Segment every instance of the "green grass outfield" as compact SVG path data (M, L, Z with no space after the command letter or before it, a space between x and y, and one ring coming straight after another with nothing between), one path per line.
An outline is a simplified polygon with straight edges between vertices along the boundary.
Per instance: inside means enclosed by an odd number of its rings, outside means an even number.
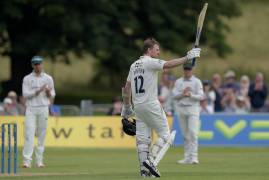
M105 179L114 180L130 180L141 179L138 174L138 167L136 149L79 149L47 148L45 154L45 162L47 166L46 168L40 169L33 167L29 169L18 168L19 173L15 176L6 176L1 175L0 179L51 179L57 179L71 180L80 179L101 180ZM264 180L269 179L269 148L208 148L200 148L200 165L180 165L175 162L182 157L182 148L171 148L159 165L159 169L162 175L161 179L174 180L206 180L211 179L222 180L237 180L241 179L248 180L257 180L259 179ZM21 150L19 160L21 163Z

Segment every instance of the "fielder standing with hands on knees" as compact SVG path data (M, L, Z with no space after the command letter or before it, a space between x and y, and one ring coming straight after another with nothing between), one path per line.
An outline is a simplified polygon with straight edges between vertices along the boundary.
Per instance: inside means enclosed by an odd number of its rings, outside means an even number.
M203 87L201 81L193 75L193 68L192 63L186 62L183 66L184 72L184 76L176 80L174 88L172 92L174 97L176 101L176 113L180 122L181 132L183 136L184 140L184 159L178 161L178 163L183 164L199 164L198 157L198 135L200 127L200 102L204 97Z
M156 59L160 53L160 45L154 38L149 38L144 41L143 50L143 55L131 65L129 73L125 87L122 88L123 102L123 106L121 115L124 119L136 115L136 143L140 167L140 176L145 177L151 176L160 177L160 174L157 168L158 162L161 160L168 148L173 143L172 132L171 135L165 113L158 99L157 91L158 77L158 72L162 70L177 67L188 61L190 61L194 58L200 57L200 48L194 48L188 52L186 56L168 61L165 61L160 59ZM153 129L157 132L158 138L150 150L151 140L151 130ZM132 102L134 106L132 108Z
M45 147L44 147L46 132L47 124L49 113L49 106L53 101L55 97L55 92L53 78L49 75L44 72L42 66L43 58L39 56L35 56L31 59L32 69L33 67L33 72L24 77L23 82L22 88L23 92L23 96L26 100L26 109L25 130L24 128L25 138L23 150L23 168L31 168L32 156L34 149L34 137L36 136L38 139L38 144L35 150L35 162L37 167L41 168L45 167L43 160L43 155Z

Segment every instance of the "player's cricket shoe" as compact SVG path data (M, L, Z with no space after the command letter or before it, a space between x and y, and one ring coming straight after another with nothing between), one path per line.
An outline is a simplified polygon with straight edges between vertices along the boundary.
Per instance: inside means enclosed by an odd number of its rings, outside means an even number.
M189 158L184 158L184 159L177 161L177 163L182 164L191 164L191 162Z
M141 170L140 173L141 177L150 177L153 175L147 170Z
M44 163L40 162L42 163L37 163L37 167L40 168L44 168L45 167Z
M31 168L31 165L27 163L23 163L22 168Z
M182 164L199 164L199 161L196 159L192 159L184 158L184 159L177 161L177 163Z
M191 164L199 164L199 162L197 158L193 158L190 160Z
M154 165L151 161L147 160L146 159L143 163L144 166L149 170L152 175L156 177L160 177L161 176L159 171L158 170L156 166L154 166Z

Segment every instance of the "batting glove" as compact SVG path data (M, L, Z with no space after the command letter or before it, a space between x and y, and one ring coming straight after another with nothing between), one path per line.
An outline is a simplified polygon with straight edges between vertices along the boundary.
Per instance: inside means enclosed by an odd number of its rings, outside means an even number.
M201 49L199 48L195 48L191 49L191 50L187 52L187 59L189 60L200 57L200 53Z
M135 114L132 108L132 107L131 103L130 105L124 105L123 103L121 114L122 117L127 118L134 116Z

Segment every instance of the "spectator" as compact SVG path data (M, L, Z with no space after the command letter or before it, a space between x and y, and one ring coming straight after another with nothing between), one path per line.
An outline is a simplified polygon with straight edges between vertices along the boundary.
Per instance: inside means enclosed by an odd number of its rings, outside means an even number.
M19 104L21 105L22 111L21 109L22 114L20 115L25 115L26 109L26 100L22 95L20 96L19 97Z
M247 98L242 95L240 95L236 97L236 111L235 109L236 114L245 114L250 112L250 104Z
M166 98L169 94L169 84L168 75L169 77L167 70L166 70L161 74L161 78L159 79L161 79L158 91L159 91L158 94L158 99L162 106L163 108L166 100Z
M112 106L109 110L107 114L108 115L113 115L111 116L116 115L121 115L121 111L122 105L121 97L117 96L113 98L112 102Z
M160 89L160 93L158 97L159 100L161 104L164 109L165 113L169 116L172 116L173 110L173 103L172 90L174 86L174 83L176 79L175 77L166 73L163 73L162 76L162 80Z
M12 104L12 100L9 98L5 98L3 102L3 111L2 109L1 115L8 116L10 116L19 115L15 113L17 112L14 112Z
M236 93L240 90L238 89L240 89L238 83L236 81L236 76L234 71L230 70L226 72L224 78L225 76L225 81L223 87L224 91L229 88L232 88L235 94Z
M211 84L213 91L214 89L215 94L216 98L215 96L214 107L214 111L217 112L221 112L223 110L221 104L221 97L222 99L221 93L222 95L221 85L222 81L221 83L221 78L220 74L217 73L213 75L212 78L212 86Z
M262 109L265 103L267 97L268 91L267 87L264 83L264 78L262 73L258 72L256 75L254 83L251 84L249 89L248 96L250 97L251 107L251 111L254 112L261 112Z
M4 109L3 107L3 103L1 101L0 104L0 115L1 115Z
M174 113L175 109L175 102L173 96L172 90L173 90L175 84L176 78L174 75L170 75L168 76L170 92L167 100L167 105L165 106L165 110L168 110L166 111L171 113L170 114L168 113L166 114L171 115Z
M234 92L232 88L227 88L224 93L224 95L221 101L222 106L224 110L224 112L229 113L234 113L236 110L236 97Z
M212 87L211 89L210 82L208 80L204 80L206 81L203 81L203 88L205 96L204 101L206 102L203 102L203 103L207 102L206 103L209 109L211 109L213 112L210 113L213 113L214 112L214 104L216 97L215 91L214 91Z
M200 112L202 114L213 114L214 112L213 106L208 105L208 101L206 97L200 101L200 109L201 107Z
M214 75L213 73L212 80L212 86L217 87L215 88L220 88L222 84L222 82L221 75L219 73L215 73Z
M249 77L247 75L243 75L240 80L240 88L238 94L238 95L242 95L242 96L246 97L248 96L248 92L250 83Z
M12 100L12 112L13 110L14 114L19 115L23 115L25 113L25 109L23 105L18 102L18 98L16 92L14 91L9 91L8 96L6 96Z
M60 105L51 104L49 108L49 115L54 116L61 116L61 109Z
M269 112L269 99L267 99L263 108L262 107L262 112Z

